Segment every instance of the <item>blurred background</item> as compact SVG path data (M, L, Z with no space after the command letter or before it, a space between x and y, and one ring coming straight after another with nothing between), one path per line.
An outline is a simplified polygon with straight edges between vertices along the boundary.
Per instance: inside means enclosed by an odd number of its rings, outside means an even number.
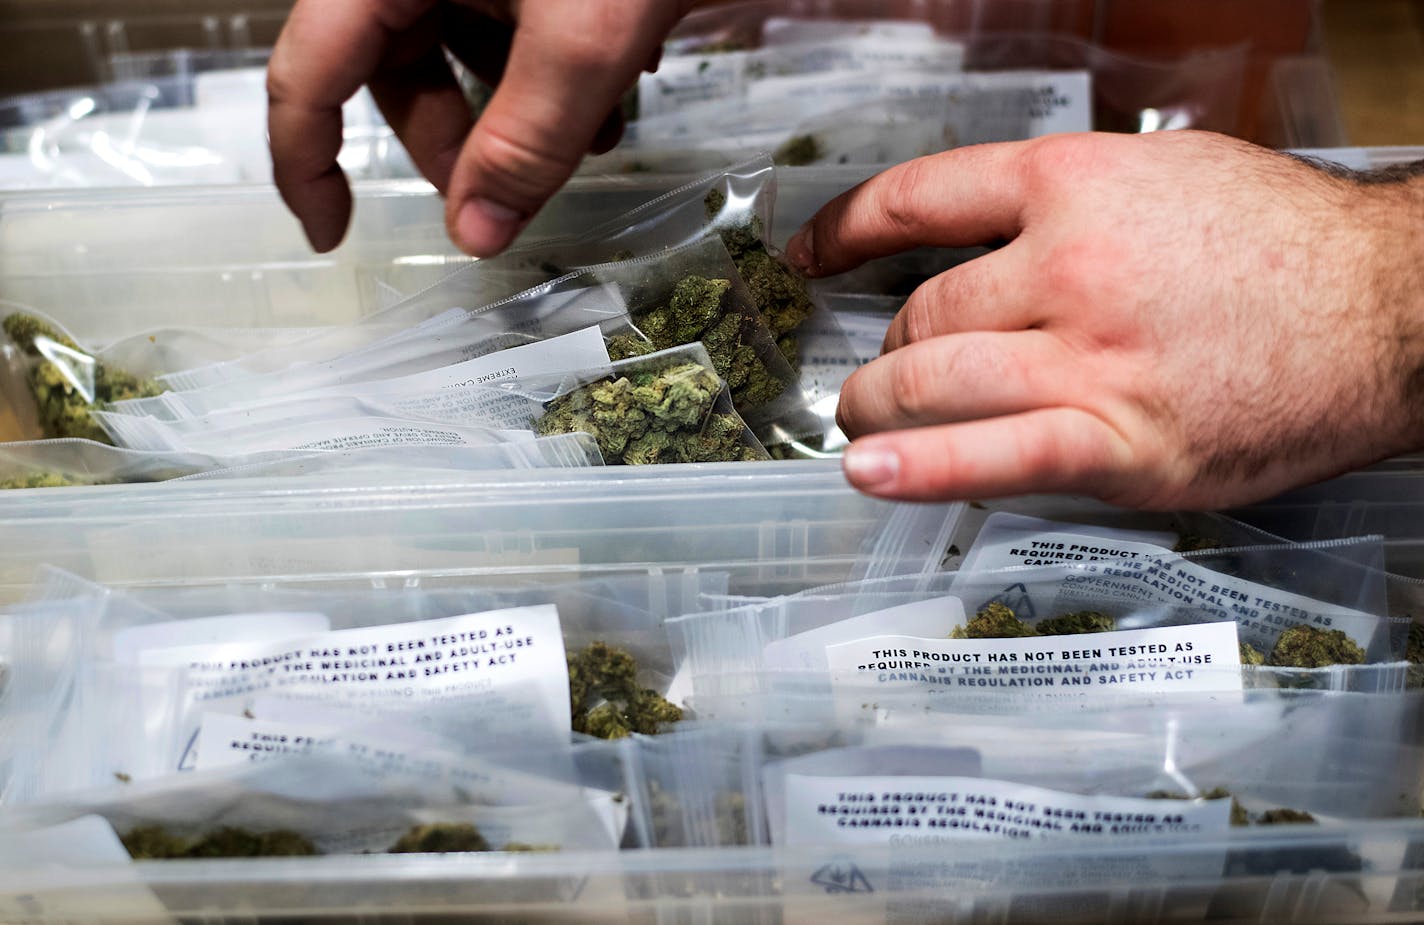
M1242 94L1239 134L1274 144L1319 146L1424 144L1424 0L1060 0L1030 3L1019 0L981 0L933 6L953 9L960 22L946 25L951 32L1035 31L1074 35L1111 50L1152 57L1171 57L1205 49L1246 46L1249 58ZM109 82L130 77L154 77L195 67L233 66L260 59L274 41L291 3L283 0L0 0L0 97ZM866 4L887 11L899 6L913 16L919 3Z

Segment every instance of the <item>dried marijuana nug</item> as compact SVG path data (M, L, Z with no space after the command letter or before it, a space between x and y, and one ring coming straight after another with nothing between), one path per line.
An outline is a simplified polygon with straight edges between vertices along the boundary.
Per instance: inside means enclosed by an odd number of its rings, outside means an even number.
M121 837L122 843L133 859L230 858L312 856L321 854L309 839L291 830L276 830L257 832L237 827L223 827L196 838L184 838L174 835L161 825L138 826Z
M956 627L952 630L949 638L958 639L1002 638L1026 637L1038 635L1032 626L1018 619L1011 608L1001 603L995 602L988 604L980 610L961 627Z
M156 382L140 379L122 370L114 369L84 354L75 343L39 319L25 313L13 313L3 320L3 329L7 336L29 356L37 360L28 376L45 436L53 438L82 438L108 443L108 438L90 412L117 401L154 396L164 391ZM66 359L63 363L46 356L46 352Z
M414 826L399 838L386 852L391 854L414 853L486 852L491 850L489 844L474 825L467 823L434 823Z
M723 384L714 372L696 363L677 361L661 366L587 384L553 400L534 426L540 436L581 431L593 435L607 464L641 464L686 462L745 461L766 458L763 451L744 442L744 423L735 415L712 411Z
M1107 632L1116 628L1113 617L1094 611L1078 611L1039 621L1036 625L1031 625L1019 619L1007 605L993 601L980 610L962 627L955 627L949 638L962 639L1013 638L1037 636L1055 636Z
M780 166L807 166L815 163L825 156L825 149L814 134L795 135L781 145L773 154L773 161Z
M1335 665L1363 664L1365 660L1365 651L1341 630L1323 630L1303 623L1285 630L1278 639L1267 660L1268 665L1280 667L1305 668L1317 668Z
M0 480L0 490L57 487L62 487L77 484L73 479L60 473L50 472L37 472L29 475Z
M1048 636L1086 634L1114 631L1115 627L1115 619L1105 614L1094 611L1077 611L1060 616L1041 620L1034 627L1039 635Z
M620 738L635 732L649 735L656 734L664 724L682 720L682 710L654 691L637 684L637 664L629 652L595 641L580 652L567 656L573 731L605 739Z
M767 251L763 238L764 230L759 218L750 214L739 220L719 223L716 230L731 256L738 272L780 346L787 335L809 317L815 308L803 279ZM726 196L718 190L712 190L706 195L704 203L708 217L715 220L726 204ZM794 368L797 350L793 342L782 348Z
M1241 642L1239 646L1240 660L1242 665L1249 665L1253 666L1264 665L1266 661L1265 655L1249 643Z
M718 374L726 381L736 407L740 410L756 408L768 403L784 391L788 383L774 375L756 351L754 343L759 330L758 319L743 313L727 302L733 287L730 280L688 275L677 283L666 303L635 315L634 319L650 342L635 347L627 334L610 338L610 358L617 359L698 342L703 344Z

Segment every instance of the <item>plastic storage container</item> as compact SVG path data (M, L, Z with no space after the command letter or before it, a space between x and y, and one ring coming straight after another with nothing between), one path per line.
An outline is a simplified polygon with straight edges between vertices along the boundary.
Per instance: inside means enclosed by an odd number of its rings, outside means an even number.
M0 919L21 925L73 922L197 921L226 924L286 921L441 922L875 923L1147 923L1188 921L1381 924L1420 920L1424 822L1359 823L1346 829L1295 827L1257 829L1187 845L1142 841L1109 848L1045 847L1028 860L993 842L973 842L956 847L826 850L745 848L470 856L383 856L144 863L0 870Z
M401 582L408 571L507 584L617 573L698 569L730 573L735 594L770 595L855 578L937 570L960 509L959 505L897 505L863 496L846 485L836 460L687 466L617 467L435 478L417 484L357 473L315 481L259 479L4 492L0 499L0 543L8 551L0 568L0 600L18 600L44 563L112 585L214 584L272 579L325 586Z
M393 294L376 282L407 266L421 272L462 259L445 234L442 200L421 181L378 181L357 185L353 224L343 245L329 254L313 255L297 224L272 190L260 187L144 189L34 191L0 195L0 298L37 308L64 324L81 342L97 347L134 331L172 326L291 327L346 323L389 304ZM537 217L525 237L530 241L606 221L682 183L686 177L632 175L613 177L576 177ZM820 205L874 173L867 167L779 168L773 241L784 242ZM1352 163L1382 166L1424 156L1418 148L1350 149L1333 154ZM202 311L194 310L196 292L202 292Z

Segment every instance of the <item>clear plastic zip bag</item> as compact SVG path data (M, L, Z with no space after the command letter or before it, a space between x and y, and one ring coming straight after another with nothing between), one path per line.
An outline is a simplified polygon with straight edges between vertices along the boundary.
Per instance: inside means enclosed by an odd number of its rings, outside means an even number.
M5 336L25 358L26 378L42 435L51 438L78 438L107 442L105 434L92 415L95 409L116 401L157 395L163 389L158 383L134 375L109 363L82 348L64 332L39 315L25 311L9 311L3 322Z
M332 853L616 849L617 843L594 805L576 802L494 805L468 802L459 783L347 761L333 754L313 753L244 764L76 794L7 812L0 826L26 828L58 824L83 815L100 814L112 824L136 859L156 859L282 856L297 857Z
M186 392L282 371L291 367L325 363L354 351L370 348L456 308L471 310L502 299L546 280L548 274L483 265L479 273L462 276L463 288L424 292L421 297L403 298L353 324L328 327L290 344L269 344L249 354L220 362L173 370L159 378L173 391ZM371 270L373 281L382 278L382 274L397 270ZM450 271L442 270L440 276L449 275Z
M1180 690L1238 692L1246 685L1402 690L1403 621L1383 615L1383 573L1333 556L1348 545L1323 544L1318 548L1283 545L1232 550L1233 561L1258 575L1274 575L1275 585L1218 576L1215 591L1185 601L1175 595L1189 580L1167 583L1181 557L1154 560L1141 569L1121 568L1122 561L1021 567L856 583L669 620L670 644L692 682L694 706L715 700L727 709L757 709L756 698L779 686L775 673L825 673L812 686L826 705L873 702L881 689L890 697L898 688L968 696L994 685L1006 695L1044 689L1076 698L1132 690L1157 696ZM1311 599L1290 589L1309 582L1287 565L1327 564L1337 577L1353 577L1354 587L1338 589L1335 600ZM1233 592L1247 599L1246 609L1230 607ZM1365 611L1339 603L1343 598L1372 607ZM1194 567L1183 573L1212 584ZM1376 539L1354 542L1366 550Z
M381 404L343 395L294 402L269 408L258 423L185 434L172 422L118 415L106 416L106 423L120 429L126 442L245 453L259 446L268 449L349 449L354 447L405 444L501 443L580 432L593 436L605 464L742 461L766 458L764 450L732 406L730 395L700 343L587 369L485 384L471 383L389 397Z
M41 597L55 601L43 622L15 615L4 622L17 680L0 714L0 722L14 723L15 754L25 756L7 789L14 801L32 802L45 793L97 786L202 767L207 759L196 734L211 714L284 722L298 719L308 727L348 727L373 716L482 749L569 741L570 731L604 738L656 732L682 718L680 708L664 699L673 666L662 625L668 616L694 608L705 596L726 591L726 574L624 576L515 588L414 587L337 592L274 587L154 588L132 594L111 592L69 574L52 570L41 579Z

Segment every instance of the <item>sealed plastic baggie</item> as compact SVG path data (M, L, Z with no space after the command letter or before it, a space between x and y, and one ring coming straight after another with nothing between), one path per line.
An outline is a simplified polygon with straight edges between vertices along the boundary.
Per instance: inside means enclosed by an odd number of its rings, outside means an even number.
M762 156L682 186L592 229L542 243L536 251L567 265L592 265L622 254L651 255L714 235L720 236L775 338L782 339L810 315L813 308L803 279L781 261L768 239L775 193L774 170L771 160Z
M1187 535L1069 524L1000 511L992 514L982 524L960 567L967 596L1006 602L1021 618L1033 619L1049 607L1061 609L1075 599L1089 601L1096 594L1198 608L1239 623L1243 640L1261 653L1271 653L1284 630L1308 622L1335 641L1344 663L1398 659L1404 655L1406 625L1381 618L1389 615L1382 540L1378 537L1312 544L1280 544L1230 547L1227 530L1268 542L1267 536L1220 517L1209 527L1216 536ZM970 585L977 571L1059 563L1082 563L1085 573L1046 596L1030 592L1009 598L1009 591ZM1094 566L1097 560L1117 560L1110 565ZM1314 668L1330 661L1295 666ZM1323 636L1317 643L1330 647Z
M656 733L681 718L681 710L665 698L672 667L662 622L709 594L726 591L726 575L691 574L674 578L632 576L520 588L399 588L342 593L268 588L156 589L141 596L107 592L66 574L52 571L44 583L48 596L100 595L104 606L98 614L76 609L44 624L16 618L9 624L15 650L26 654L10 716L35 716L16 735L17 753L26 755L9 788L17 800L205 766L201 731L219 715L291 722L295 708L313 736L365 716L394 717L407 729L424 729L442 714L444 733L473 744L567 742L571 732L604 738ZM339 707L349 718L315 719L314 713ZM283 709L280 697L298 705Z
M635 139L638 145L718 145L724 136L735 146L762 146L776 150L778 163L788 165L890 163L969 144L1028 139L1059 132L1084 131L1092 129L1091 77L1087 71L997 71L951 74L902 70L859 73L831 73L766 79L751 86L745 96L735 100L702 103L637 123ZM864 111L865 124L880 129L880 139L844 124L851 114Z
M342 755L317 751L83 792L6 812L4 826L30 828L59 824L84 815L101 815L115 827L131 856L139 860L455 851L616 849L619 841L609 829L604 809L588 799L495 806L470 800L459 775L426 775L418 763L398 766L348 760Z
M230 458L173 450L132 450L75 438L0 444L0 490L12 490L218 478L248 478L269 476L308 476L341 472L384 470L407 473L476 471L601 465L601 456L591 437L577 433L554 437L487 442L474 445L410 445L362 449L258 452Z
M101 588L80 584L70 593L7 608L0 616L0 734L0 802L14 801L21 781L28 781L42 764L42 756L26 746L50 740L55 734L81 665L81 655L75 642L82 629L97 620L104 606L104 592Z
M594 811L603 821L612 842L641 844L642 826L629 826L630 766L617 742L595 742L572 747L566 742L532 743L508 739L491 740L475 731L468 717L470 704L457 700L434 705L417 717L395 714L373 717L335 705L260 696L252 708L253 717L205 713L197 738L198 771L276 760L293 755L325 755L381 773L418 774L435 786L458 785L461 802L486 806L570 805Z
M572 727L576 732L604 737L632 732L652 733L677 713L678 703L665 704L675 666L662 625L666 619L701 607L706 599L726 592L728 575L711 572L670 575L635 575L599 578L515 588L485 587L476 588L411 586L417 576L408 576L404 587L343 592L306 590L276 586L146 590L133 592L132 598L148 606L182 618L225 612L318 612L337 614L338 625L356 626L396 619L427 620L497 608L551 604L558 608L569 670L579 689L571 693Z
M1276 586L1213 573L1178 556L1025 566L851 584L669 620L670 640L683 672L692 677L693 702L713 697L754 709L753 696L780 686L776 673L819 673L823 705L855 710L882 690L889 696L902 689L942 697L1003 693L1075 699L1136 694L1159 696L1178 691L1236 693L1248 686L1310 686L1346 689L1403 689L1391 664L1404 656L1401 620L1289 591L1289 564L1307 564L1342 547L1302 548L1285 545L1232 551L1235 562L1275 576ZM1382 583L1380 572L1332 559L1337 575L1352 575L1356 584ZM1357 586L1346 592L1358 602L1373 595ZM1163 588L1196 590L1189 599L1163 592Z
M650 830L648 842L651 847L719 847L765 843L763 816L755 792L747 793L745 785L749 770L754 770L754 750L749 747L753 738L749 729L735 725L693 724L658 737L638 737L633 744L638 758L639 780L638 801L644 805Z
M694 12L680 23L668 42L669 51L679 55L702 55L715 63L717 51L746 52L765 47L774 52L783 35L793 42L821 42L855 36L878 36L910 49L930 39L924 32L932 28L940 41L962 46L962 67L971 72L1029 68L1090 71L1094 83L1093 127L1099 130L1148 131L1169 128L1193 128L1234 132L1248 56L1245 46L1203 49L1183 56L1150 58L1126 55L1092 43L1062 27L1076 16L1054 3L1011 4L1001 18L984 19L981 10L969 11L951 4L906 3L890 9L853 0L834 0L789 11L783 2L749 2L718 5ZM790 17L797 24L784 32L777 21Z
M539 435L573 432L591 433L596 439L606 464L637 465L664 462L748 461L767 458L765 450L736 413L726 389L701 344L654 353L612 364L604 374L590 373L564 379L555 388L524 393L525 398L538 404L531 424Z
M964 52L962 44L936 37L930 29L911 35L890 36L879 33L795 36L791 30L783 30L774 47L744 50L724 50L685 54L665 54L656 71L641 76L637 90L637 110L633 117L639 121L703 103L744 98L755 83L774 78L808 74L857 72L887 69L911 69L950 73L960 68Z
M461 360L462 344L448 351L436 331L430 338L414 337L407 339L415 348L404 357L397 351L350 358L343 366L344 383L309 389L283 387L287 378L277 374L263 387L239 391L250 400L195 416L193 403L181 402L184 414L166 417L97 411L98 419L119 445L142 449L185 447L184 439L239 428L249 429L292 422L299 418L319 419L345 413L342 409L358 403L400 408L431 392L524 377L545 375L607 364L609 356L601 329L595 325L546 340L503 349L482 342L483 351ZM409 363L429 368L387 378L381 374L398 371ZM154 443L147 435L151 431L164 435ZM616 330L630 330L625 317ZM420 360L410 360L416 354L423 354Z
M136 451L83 439L70 438L0 444L0 489L19 489L136 482L159 481L191 475L208 469L225 466L228 462L197 454Z
M132 403L118 410L181 418L304 394L312 396L342 394L361 396L379 403L396 403L405 393L590 367L631 356L701 340L731 390L733 401L758 433L772 440L784 433L803 435L815 427L792 370L778 350L720 243L710 238L695 241L657 256L590 267L475 310L453 309L400 336L322 364L307 364L274 374L184 393L170 393L155 401ZM435 288L459 290L462 276L482 271L478 262Z
M1407 816L1417 811L1417 797L1408 781L1418 770L1420 751L1415 741L1368 741L1341 732L1338 727L1314 734L1335 749L1362 748L1361 755L1397 754L1400 765L1358 767L1351 773L1337 773L1322 749L1314 748L1306 718L1266 705L1128 711L1126 716L1099 714L1066 727L1045 725L1045 718L978 724L972 737L952 725L865 729L841 747L816 748L765 762L762 777L769 830L774 843L816 845L912 844L990 838L1017 841L1028 851L1047 839L1197 838L1235 826L1282 824L1339 825L1348 820ZM1345 701L1319 695L1305 712L1318 721L1340 711Z
M764 450L734 410L726 388L700 343L569 373L483 384L467 383L389 398L385 405L339 396L269 406L259 423L190 434L175 431L174 422L115 415L105 419L129 438L202 450L331 449L408 444L479 444L579 432L594 436L605 464L742 461L766 458Z
M480 270L464 272L477 264L460 264L460 270L442 268L436 281L445 285L422 287L418 292L404 292L395 302L348 325L334 325L292 343L273 343L249 354L218 363L205 364L168 372L159 379L173 391L187 392L307 365L328 362L351 352L376 347L458 307L467 311L485 306L547 280L550 275L537 269L504 266L495 261L478 263ZM386 269L367 269L377 287L385 277Z
M817 438L792 441L783 448L797 455L815 457L839 454L849 442L835 421L841 387L852 372L879 355L890 316L862 316L834 310L835 299L820 297L817 301L818 309L798 330L798 359L802 385L811 401L811 408L820 420L821 432ZM851 345L851 355L847 357L845 347Z
M592 436L580 432L540 438L475 445L411 445L370 447L362 449L279 453L255 462L244 461L179 477L183 481L231 479L305 477L329 478L338 473L399 472L404 479L418 478L423 474L478 472L532 468L566 468L603 465L602 456Z
M184 433L178 423L123 415L107 415L105 423L115 435L116 441L154 453L172 452L227 456L288 452L342 450L408 445L477 447L529 439L528 431L493 428L484 424L466 425L463 421L428 416L398 408L376 405L354 398L330 397L318 399L276 403L263 409L274 415L257 422ZM407 403L438 400L439 394L425 393L406 399Z
M162 389L156 382L139 378L121 369L110 366L78 346L71 338L37 315L11 310L3 320L5 336L28 357L29 367L27 377L42 433L46 437L76 437L106 442L104 432L92 417L93 410L114 401L157 395Z
M628 311L617 289L586 278L561 280L559 285L542 288L508 304L468 309L456 306L412 327L402 328L374 342L321 361L301 362L285 369L183 391L171 391L151 400L122 403L114 409L119 413L152 415L168 419L192 417L310 392L326 394L361 383L412 377L445 369L456 382L467 364L472 376L489 372L477 361L492 354L524 346L522 355L535 371L566 368L557 344L542 349L536 343L588 329L602 330L610 337L629 333Z

